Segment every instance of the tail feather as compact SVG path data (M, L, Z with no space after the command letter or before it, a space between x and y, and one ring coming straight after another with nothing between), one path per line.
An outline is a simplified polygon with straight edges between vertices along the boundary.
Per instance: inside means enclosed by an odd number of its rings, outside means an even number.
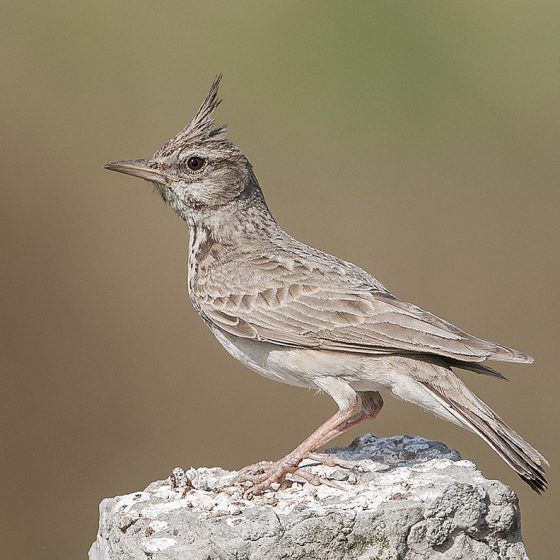
M431 385L425 384L428 389L445 408L464 426L477 434L534 490L539 494L546 490L548 485L542 465L548 465L546 459L509 426L482 401L461 383L460 392L454 391L445 392ZM460 394L460 398L452 396Z
M541 459L536 457L538 453L505 424L498 419L489 420L479 416L474 412L455 404L457 410L476 428L478 433L517 474L537 492L540 493L547 489L547 483L541 463Z
M490 356L486 359L499 361L530 364L534 362L534 358L524 353L514 349L507 347L499 345L495 345L496 347Z
M452 359L448 358L446 362L449 366L471 371L480 374L486 375L503 380L508 380L508 378L498 371L485 364L478 362L469 362Z

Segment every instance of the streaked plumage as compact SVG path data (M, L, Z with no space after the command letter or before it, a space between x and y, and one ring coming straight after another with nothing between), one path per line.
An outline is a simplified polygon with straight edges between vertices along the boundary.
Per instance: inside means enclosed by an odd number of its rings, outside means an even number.
M152 159L110 163L107 168L152 180L163 198L190 227L188 288L194 306L221 344L233 356L261 374L286 383L323 390L331 395L341 410L292 453L271 467L257 486L258 492L297 468L297 463L310 452L356 423L379 413L383 402L377 391L385 391L418 405L447 420L477 433L537 492L546 489L543 468L545 459L519 436L453 374L452 366L498 377L504 377L484 362L488 360L531 363L533 359L519 351L471 336L450 323L393 296L380 282L358 267L299 242L285 233L271 216L249 161L225 136L225 127L214 128L213 113L218 105L218 77L195 117L185 128L155 153ZM365 411L351 415L359 393ZM202 170L191 170L193 158L203 162Z

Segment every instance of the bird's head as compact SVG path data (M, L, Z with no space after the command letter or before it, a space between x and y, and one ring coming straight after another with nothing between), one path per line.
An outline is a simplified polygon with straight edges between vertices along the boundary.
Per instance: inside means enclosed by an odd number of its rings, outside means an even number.
M142 159L118 161L107 164L104 168L141 178L152 182L163 198L181 218L188 222L197 221L197 217L211 215L214 210L223 209L233 202L255 197L261 198L260 191L250 163L240 150L226 138L226 126L214 127L213 113L221 101L218 97L218 89L221 78L221 74L214 81L206 98L193 118L179 133L166 143L148 160Z

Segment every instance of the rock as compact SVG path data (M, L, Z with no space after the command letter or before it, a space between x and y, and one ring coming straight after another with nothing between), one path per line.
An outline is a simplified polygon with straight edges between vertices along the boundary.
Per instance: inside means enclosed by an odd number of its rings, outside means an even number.
M434 559L527 560L520 530L520 515L516 494L502 483L485 479L472 462L461 460L459 454L441 443L410 436L379 438L367 433L347 447L329 450L327 454L351 463L332 467L308 460L303 468L321 477L330 479L337 487L296 482L290 487L249 499L243 498L241 486L231 484L236 474L219 468L175 469L167 480L152 483L144 491L102 500L98 536L89 553L89 560L259 560L302 559L421 560Z

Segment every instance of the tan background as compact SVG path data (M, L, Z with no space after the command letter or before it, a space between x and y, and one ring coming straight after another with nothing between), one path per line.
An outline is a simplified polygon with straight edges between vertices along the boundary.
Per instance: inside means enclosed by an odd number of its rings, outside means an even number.
M510 384L465 374L468 383L551 460L549 493L538 498L477 438L391 399L376 423L362 428L383 435L410 433L441 439L476 461L486 475L510 483L520 495L525 539L532 559L553 559L558 553L558 427L559 423L558 340L560 80L560 5L556 2L383 2L354 4L321 2L2 2L0 15L2 200L1 207L2 284L1 529L1 556L12 560L84 558L96 531L98 502L104 497L142 489L150 480L166 477L174 465L220 465L231 468L287 452L335 409L330 399L271 382L243 369L218 346L190 306L185 287L187 230L144 182L103 171L105 161L149 155L189 120L217 72L225 73L219 117L230 124L231 136L251 158L277 220L294 236L367 268L401 297L413 301L475 333L536 355L534 366L503 365Z

